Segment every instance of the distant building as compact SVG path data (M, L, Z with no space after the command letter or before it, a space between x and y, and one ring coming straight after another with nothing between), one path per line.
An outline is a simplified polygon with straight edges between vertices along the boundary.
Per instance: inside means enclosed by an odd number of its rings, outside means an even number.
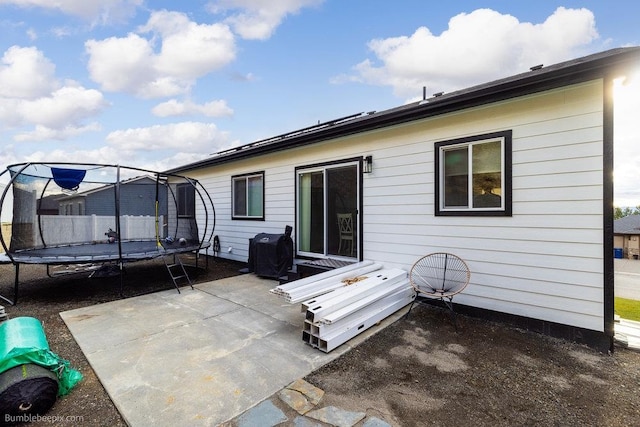
M131 215L156 216L156 193L158 198L158 213L166 216L167 208L167 187L163 185L157 186L155 179L147 176L141 176L120 183L119 196L120 215ZM60 215L84 215L115 216L116 198L115 186L110 184L58 199L58 209Z
M55 195L45 196L38 200L37 209L37 215L59 215L59 199L64 196L57 194Z
M640 254L640 215L630 215L614 221L614 252L617 258L639 259Z

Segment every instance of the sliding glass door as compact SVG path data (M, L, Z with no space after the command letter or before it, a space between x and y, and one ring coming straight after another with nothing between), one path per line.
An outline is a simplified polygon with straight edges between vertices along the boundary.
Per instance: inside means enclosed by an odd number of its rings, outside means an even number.
M336 164L297 170L297 251L299 255L318 257L339 257L358 258L359 199L360 195L359 182L359 161Z

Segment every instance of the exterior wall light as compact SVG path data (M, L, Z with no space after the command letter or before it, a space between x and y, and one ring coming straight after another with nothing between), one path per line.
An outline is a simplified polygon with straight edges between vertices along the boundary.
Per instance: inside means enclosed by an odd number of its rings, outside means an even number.
M373 164L372 157L373 156L369 155L365 157L364 156L363 172L366 173L371 173L373 169Z

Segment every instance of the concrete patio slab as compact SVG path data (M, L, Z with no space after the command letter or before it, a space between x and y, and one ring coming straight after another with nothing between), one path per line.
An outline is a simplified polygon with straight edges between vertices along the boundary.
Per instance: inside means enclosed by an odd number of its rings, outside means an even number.
M131 426L173 426L177 425L212 426L234 418L263 401L295 380L304 376L335 358L398 317L393 316L328 354L313 348L302 341L303 314L299 304L291 305L269 292L278 282L251 275L244 275L196 285L194 290L182 288L180 294L173 290L82 308L61 313L63 319L108 393L125 420Z

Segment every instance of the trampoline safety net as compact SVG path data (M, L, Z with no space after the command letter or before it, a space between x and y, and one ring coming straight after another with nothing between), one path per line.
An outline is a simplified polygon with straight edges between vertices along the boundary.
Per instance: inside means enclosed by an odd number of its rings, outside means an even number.
M11 236L0 235L0 243L13 262L40 263L91 261L97 259L121 260L153 257L153 251L180 245L198 249L208 245L212 237L215 219L212 201L204 188L197 181L187 177L116 165L41 163L23 163L7 167L10 179L2 194L0 209L4 217L12 210Z

